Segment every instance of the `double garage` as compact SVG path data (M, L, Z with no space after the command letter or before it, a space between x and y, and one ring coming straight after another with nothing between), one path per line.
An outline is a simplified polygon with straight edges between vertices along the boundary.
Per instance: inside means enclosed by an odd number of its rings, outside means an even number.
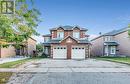
M71 48L67 48L67 46L54 46L53 49L53 58L56 59L68 59L68 57L70 57L70 59L85 59L86 55L86 47L84 46L71 46ZM69 54L70 56L68 56Z

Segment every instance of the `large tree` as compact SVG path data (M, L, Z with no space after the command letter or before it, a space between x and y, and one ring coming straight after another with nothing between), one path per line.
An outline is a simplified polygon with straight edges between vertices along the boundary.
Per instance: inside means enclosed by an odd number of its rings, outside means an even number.
M9 42L13 42L17 45L21 44L24 40L26 40L32 35L38 35L37 31L36 33L36 29L38 25L38 24L40 21L39 17L40 13L33 5L34 5L33 0L15 0L15 13L13 14L0 14L0 41L3 40L1 41ZM4 1L5 0L0 0L0 1ZM31 4L28 4L29 3ZM1 44L2 46L2 43Z

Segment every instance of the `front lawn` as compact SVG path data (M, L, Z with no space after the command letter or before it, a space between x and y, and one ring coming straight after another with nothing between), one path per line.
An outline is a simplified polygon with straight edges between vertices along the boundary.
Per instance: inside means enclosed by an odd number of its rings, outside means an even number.
M27 59L19 60L17 61L9 62L1 64L0 63L0 68L14 68L30 60L29 58Z
M12 74L12 72L0 72L0 84L6 84L11 76Z
M109 61L117 62L121 63L130 64L130 57L100 57L102 58L98 58L96 59Z

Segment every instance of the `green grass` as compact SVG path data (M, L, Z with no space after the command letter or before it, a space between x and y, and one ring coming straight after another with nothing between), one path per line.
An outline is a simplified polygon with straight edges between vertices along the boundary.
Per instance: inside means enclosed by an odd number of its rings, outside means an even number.
M13 72L0 72L0 84L6 84L10 77L11 77L12 73Z
M20 65L24 64L24 63L29 61L43 59L38 57L36 58L29 58L21 60L11 62L7 62L7 63L0 64L0 68L15 68L19 66Z
M14 68L30 60L29 58L27 59L19 60L17 61L9 62L1 64L0 63L0 68Z
M100 60L105 60L110 61L123 63L130 64L130 57L102 57L100 58L96 58Z
M43 58L40 57L37 57L33 58L29 58L21 60L10 62L5 63L1 64L0 63L0 68L15 68L27 62L35 60L39 60ZM11 76L12 74L12 72L0 72L0 84L6 84Z

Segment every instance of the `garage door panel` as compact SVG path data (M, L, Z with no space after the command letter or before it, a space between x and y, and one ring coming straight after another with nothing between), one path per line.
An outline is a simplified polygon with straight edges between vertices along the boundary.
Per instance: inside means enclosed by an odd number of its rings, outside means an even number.
M71 58L74 59L85 59L85 47L77 46L74 47L73 45L72 49L72 53Z
M53 58L58 59L66 59L67 57L67 48L64 46L56 46L58 47L54 47L53 50Z

